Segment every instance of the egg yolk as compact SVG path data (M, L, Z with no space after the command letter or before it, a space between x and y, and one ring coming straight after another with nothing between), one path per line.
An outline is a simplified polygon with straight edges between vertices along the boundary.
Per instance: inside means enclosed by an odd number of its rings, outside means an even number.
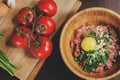
M81 46L84 51L91 51L95 49L96 45L96 40L94 38L90 37L87 37L83 39L81 45Z

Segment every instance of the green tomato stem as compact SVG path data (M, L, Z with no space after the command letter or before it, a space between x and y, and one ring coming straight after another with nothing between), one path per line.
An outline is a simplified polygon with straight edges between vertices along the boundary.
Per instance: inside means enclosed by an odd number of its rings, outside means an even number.
M28 37L28 47L29 49L31 45L30 40L31 37L34 32L35 30L36 32L35 25L35 24L40 16L42 16L44 14L40 14L39 16L35 16L35 18L32 24L32 30L29 36ZM33 8L34 11L36 11L36 8ZM33 39L36 41L34 38Z

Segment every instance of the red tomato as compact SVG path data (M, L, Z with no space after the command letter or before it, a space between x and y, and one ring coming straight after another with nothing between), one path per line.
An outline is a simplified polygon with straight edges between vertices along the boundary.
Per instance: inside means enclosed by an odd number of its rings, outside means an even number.
M56 26L54 21L51 17L47 16L42 16L40 17L39 17L35 25L36 31L36 32L44 35L49 36L53 33L54 33L55 29L55 25Z
M26 7L23 8L18 12L17 17L17 21L21 24L28 26L31 25L35 17L35 12L32 8Z
M57 10L57 6L54 0L41 0L38 4L37 6L39 10L49 16L54 16L56 14Z
M37 43L36 41L34 46L33 44L30 48L30 51L34 57L42 59L45 59L49 57L52 52L53 46L52 42L49 38L45 36L41 36L38 41Z
M27 48L28 44L28 36L30 36L31 30L27 27L23 26L25 27L22 26L20 26L17 28L16 29L15 33L14 31L11 37L11 43L15 46L21 48ZM32 41L33 35L33 33L30 38L30 41Z

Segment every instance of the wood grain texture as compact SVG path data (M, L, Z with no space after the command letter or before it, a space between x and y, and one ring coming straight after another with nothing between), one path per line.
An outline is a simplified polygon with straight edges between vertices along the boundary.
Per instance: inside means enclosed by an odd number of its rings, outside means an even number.
M19 66L19 68L16 73L15 76L19 78L20 79L24 80L28 79L26 80L34 79L34 78L41 67L45 61L46 60L37 59L31 56L29 50L27 49L23 49L17 48L12 46L9 40L12 33L17 24L16 23L16 15L21 8L28 6L36 5L39 0L17 0L16 7L10 10L9 14L5 17L0 18L0 33L4 34L6 36L1 40L0 41L0 49L4 51L4 52L11 61L18 66ZM80 1L76 0L55 0L56 4L57 2L58 9L57 14L52 18L55 20L56 24L56 33L62 23L67 19L68 19L68 17L74 14L79 8L81 4ZM52 37L55 33L51 36L52 39Z
M67 4L67 5L65 5L65 2L62 3L60 4L60 2L57 2L57 0L56 0L56 2L59 6L58 6L58 11L55 17L52 18L56 21L57 25L56 25L56 33L64 21L66 21L69 17L76 13L75 12L77 12L77 10L80 8L81 5L81 2L76 0L74 4ZM27 80L34 79L39 70L40 69L45 61L45 60L40 61L38 63L33 70L30 75L28 76ZM61 6L63 6L64 5L65 8L66 6L72 6L71 8L67 7L66 9L63 10L63 9L61 10ZM62 10L63 12L66 12L66 15L64 13L61 13ZM51 36L51 39L53 35L54 35L55 33ZM67 12L66 10L68 10ZM73 2L71 1L71 2ZM60 16L60 15L62 15ZM58 18L58 17L60 17ZM59 20L59 19L61 19ZM60 10L61 10L61 11ZM60 14L59 13L60 13ZM34 75L34 76L33 76Z
M104 8L94 7L96 8L92 8L86 9L82 11L81 11L75 15L71 18L69 20L65 25L62 31L60 39L60 49L62 57L65 63L71 71L77 75L78 76L88 80L107 80L112 78L120 74L120 68L119 59L118 62L116 62L110 70L108 70L98 73L88 73L84 71L83 70L78 64L74 62L72 54L72 51L70 47L70 41L72 40L74 32L77 28L84 26L82 25L86 25L93 24L97 26L102 24L100 23L103 23L111 25L115 27L120 30L120 15L111 10Z
M43 65L41 69L37 75L35 80L86 80L79 77L74 74L68 69L64 63L61 58L59 49L59 45L57 45L59 42L59 35L60 35L62 30L58 30L60 31L53 37L54 44L55 46L55 50L53 52L54 55L50 55L52 56L50 58L46 60L45 64ZM104 7L112 10L118 13L119 15L120 13L120 0L80 0L82 1L82 5L79 10L80 11L87 8L94 7ZM120 75L118 75L118 76L112 79L109 80L120 80ZM65 24L61 25L64 26L64 25Z

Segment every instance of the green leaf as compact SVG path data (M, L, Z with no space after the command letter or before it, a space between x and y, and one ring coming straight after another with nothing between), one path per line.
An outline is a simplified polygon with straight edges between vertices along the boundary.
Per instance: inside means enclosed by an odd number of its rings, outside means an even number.
M0 34L0 39L1 39L5 36L3 34Z
M84 35L83 33L83 37L87 37L89 35L85 33Z
M80 54L80 55L79 59L82 60L84 59L84 54Z
M96 36L95 37L95 32L93 31L91 31L90 34L84 34L84 37L91 37L95 38Z
M45 30L45 26L41 24L40 23L39 28L40 31L44 31Z
M78 61L77 57L74 57L74 61L77 62Z
M114 39L114 34L110 34L109 37L112 39Z
M103 64L106 64L107 60L107 57L106 56L102 56Z
M111 53L112 52L106 51L105 50L105 54L107 54L107 55Z
M90 72L91 70L89 66L90 65L85 64L82 66L85 72Z
M119 55L119 53L117 51L114 56L115 59L117 59Z
M107 40L106 45L111 45L113 43L109 41L108 42Z

